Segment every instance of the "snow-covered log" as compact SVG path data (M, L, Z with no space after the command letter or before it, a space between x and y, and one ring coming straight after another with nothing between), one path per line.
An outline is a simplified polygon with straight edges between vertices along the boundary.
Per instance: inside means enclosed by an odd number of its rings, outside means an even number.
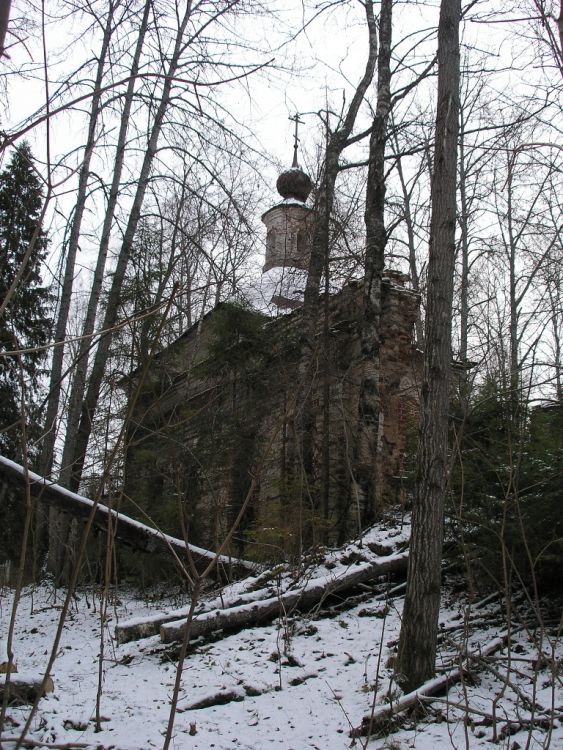
M431 697L445 692L449 686L458 682L471 663L488 656L506 645L508 634L506 633L494 639L490 643L476 651L470 652L464 658L464 665L453 667L449 671L430 680L415 690L404 695L391 703L377 706L371 714L364 717L360 726L352 730L351 735L356 736L370 735L380 729L381 725L389 722L397 715L429 701Z
M228 594L221 593L212 600L202 603L197 610L197 614L219 608L224 609L265 599L272 595L272 582L285 569L282 564L265 570L255 577L250 576L245 579L246 587L245 591ZM189 604L182 607L158 612L152 615L127 619L118 623L115 628L115 637L118 645L160 634L160 626L167 623L187 618L190 608Z
M131 618L116 625L115 630L115 636L117 644L119 645L149 637L159 634L161 625L171 622L188 615L189 606L170 612L161 612L157 614L146 617L138 618Z
M0 683L0 702L4 700L5 693L8 692L8 705L33 704L36 699L54 691L54 685L53 680L49 677L44 684L43 676L21 673L11 673L9 676L9 682L4 675Z
M157 530L137 521L102 504L93 501L58 485L33 472L27 472L31 492L32 496L77 518L87 519L94 508L94 525L98 528L106 530L108 525L108 519L111 513L115 538L130 546L145 552L168 550L172 549L184 557L188 547L196 563L215 559L215 552L190 544L186 545L184 541ZM27 480L24 468L16 463L0 455L0 483L8 484L20 490L24 487ZM238 558L221 555L218 561L219 565L256 572L260 567L255 563Z
M219 609L196 615L191 624L189 637L194 638L207 635L217 630L230 631L258 625L276 617L280 611L287 612L293 610L307 611L320 603L328 596L381 576L392 573L406 571L408 557L408 553L403 553L378 558L374 561L359 563L322 577L311 579L301 586L266 599L224 609ZM167 643L182 639L186 625L186 619L163 624L160 628L161 641Z
M190 607L185 606L178 609L162 612L142 618L132 618L118 623L115 628L115 634L116 640L119 645L132 641L138 640L159 634L161 625L187 618ZM266 598L272 593L267 589L259 589L237 595L235 602L225 602L224 609Z

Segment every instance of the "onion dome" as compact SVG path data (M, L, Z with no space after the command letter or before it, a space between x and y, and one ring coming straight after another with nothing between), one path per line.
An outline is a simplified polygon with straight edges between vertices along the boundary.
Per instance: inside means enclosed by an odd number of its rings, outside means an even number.
M280 195L285 199L295 199L304 203L311 192L312 186L311 180L307 174L302 171L299 167L295 165L291 168L280 175L277 180L276 187Z

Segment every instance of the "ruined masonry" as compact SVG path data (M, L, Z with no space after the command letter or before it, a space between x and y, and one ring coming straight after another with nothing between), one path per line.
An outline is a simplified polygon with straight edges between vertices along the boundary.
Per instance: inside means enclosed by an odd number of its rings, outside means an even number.
M350 282L328 300L328 337L319 329L313 401L315 416L315 475L305 480L301 467L299 405L295 400L302 311L301 304L315 212L305 204L312 185L295 160L291 169L280 175L277 185L282 200L262 216L267 232L264 276L268 279L275 316L226 303L220 304L172 344L157 355L139 392L128 432L124 493L147 511L164 530L178 534L178 507L182 508L188 521L189 542L211 549L218 547L250 492L251 500L230 549L232 554L268 561L300 552L313 543L342 543L386 504L401 501L409 436L415 430L418 408L418 374L421 368L420 353L414 350L412 333L419 306L419 296L405 286L405 278L398 272L386 272L382 286L380 374L382 407L377 465L382 490L375 509L355 497L353 475L355 438L358 432L358 402L362 371L359 334L362 315L362 281ZM328 461L328 487L321 487L321 461ZM135 373L125 383L131 394L136 388Z

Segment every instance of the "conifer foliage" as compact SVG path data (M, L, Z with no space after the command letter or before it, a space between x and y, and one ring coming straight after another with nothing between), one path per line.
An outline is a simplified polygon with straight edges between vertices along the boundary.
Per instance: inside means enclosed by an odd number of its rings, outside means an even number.
M38 224L41 220L43 197L40 180L33 166L33 158L29 144L23 143L13 154L7 166L0 174L0 305L4 302L23 262L27 251L31 246L31 252L23 273L0 320L0 453L16 460L22 456L22 443L21 415L24 408L28 448L37 429L37 416L38 382L44 355L42 351L27 353L18 357L1 353L42 346L47 342L52 324L50 313L50 293L42 281L41 268L46 256L48 241L46 234Z

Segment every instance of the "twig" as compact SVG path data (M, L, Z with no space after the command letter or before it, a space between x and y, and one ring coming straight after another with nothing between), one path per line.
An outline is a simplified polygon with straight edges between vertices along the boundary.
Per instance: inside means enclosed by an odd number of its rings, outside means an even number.
M456 708L465 712L481 716L492 724L496 720L492 714L472 707L466 704L455 702L447 698L421 695L419 699L421 703L427 703L436 702L446 704L451 708ZM508 724L515 725L519 725L529 727L539 726L546 722L550 722L555 719L563 719L563 714L551 714L542 718L522 718L510 719L505 716L502 721Z

